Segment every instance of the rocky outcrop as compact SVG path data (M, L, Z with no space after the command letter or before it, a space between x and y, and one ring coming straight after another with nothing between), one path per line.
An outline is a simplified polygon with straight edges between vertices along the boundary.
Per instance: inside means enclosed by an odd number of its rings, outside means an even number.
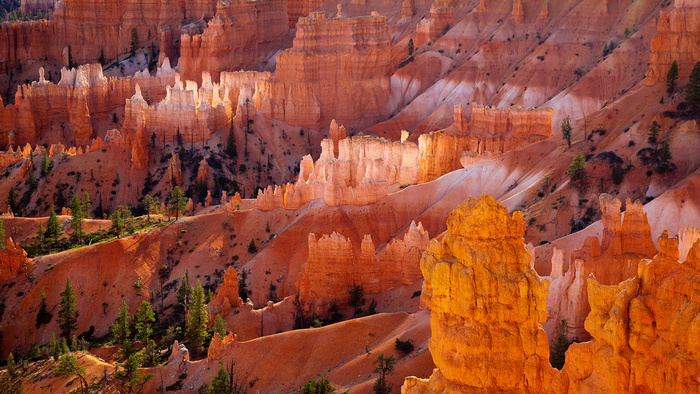
M375 13L371 16L326 19L324 12L317 12L299 20L293 46L277 56L275 74L271 79L258 82L254 98L255 106L267 118L281 120L290 125L319 129L334 119L343 124L359 121L368 111L383 107L387 103L390 84L389 75L391 70L390 57L390 33L386 18Z
M232 309L242 305L242 301L239 295L239 287L237 273L235 267L228 267L224 273L224 279L211 303L207 304L207 310L211 313L225 315Z
M308 16L310 12L317 10L323 3L323 0L287 0L287 10L289 21L289 28L292 29L296 27L298 20L302 17Z
M15 103L4 107L0 107L0 146L34 144L42 137L47 139L49 143L63 142L70 146L87 145L95 135L95 129L99 123L109 120L109 114L115 109L124 105L125 100L133 95L137 85L141 87L142 94L148 99L156 99L165 95L167 85L173 83L176 75L167 61L157 70L155 76L151 76L148 72L138 73L132 77L106 79L99 64L87 64L71 70L62 69L59 84L54 84L44 79L44 70L40 69L39 80L19 87L15 96ZM60 141L64 133L55 131L65 127L72 138Z
M365 296L372 296L399 285L408 285L421 278L418 262L429 241L429 236L420 223L412 222L403 239L395 239L387 245L385 250L375 255L375 245L370 235L365 235L360 245L359 253L356 253L350 240L339 234L323 235L319 240L312 232L308 237L308 259L297 279L296 286L301 299L306 305L309 311L318 315L325 315L333 300L339 305L347 305L348 291L355 285L361 285Z
M19 275L25 271L25 264L29 264L27 257L27 253L19 246L16 247L12 238L7 237L6 246L3 250L0 250L0 282L4 281L15 276Z
M225 338L222 339L218 333L214 333L214 335L209 345L207 355L207 359L211 361L216 360L222 359L229 349L237 343L236 337L232 333L228 333Z
M419 144L420 160L418 178L419 183L431 181L449 172L462 168L462 158L466 152L490 156L520 149L532 143L551 137L551 121L553 112L552 108L526 108L515 106L502 110L486 106L473 105L471 119L467 124L463 106L459 105L454 108L454 122L452 126L444 130L421 135L418 140ZM467 159L466 163L474 162Z
M202 71L208 71L216 81L219 77L220 72L241 69L256 69L261 63L261 58L267 56L270 51L274 52L273 46L287 37L289 31L285 0L258 0L254 1L232 0L220 4L214 17L202 34L195 35L183 34L181 38L181 46L178 67L184 79L200 82Z
M674 60L678 63L679 75L681 79L688 76L696 62L700 61L700 27L697 23L700 18L700 1L694 0L674 0L672 7L661 10L657 25L657 34L652 38L649 69L646 74L645 82L649 87L666 81L666 76Z
M256 206L262 210L271 210L277 208L296 209L312 200L323 199L328 206L369 204L375 202L400 186L415 183L418 169L418 148L414 143L408 142L389 141L375 137L365 136L357 136L338 141L338 158L335 157L333 140L328 139L321 141L322 152L318 160L314 164L310 156L305 156L300 164L300 172L296 183L282 186L269 187L260 191L257 197Z
M538 392L547 386L547 372L551 374L547 338L539 323L546 319L546 301L548 282L540 279L530 264L530 255L522 239L526 227L521 213L517 211L511 216L504 207L490 196L470 198L449 215L447 223L448 230L442 241L432 240L420 263L425 280L421 298L431 310L431 324L432 336L429 343L430 352L437 367L429 381L409 377L401 392L415 393L436 392Z
M430 18L421 21L416 28L416 46L424 44L434 40L445 33L447 29L454 19L455 9L455 0L434 0L434 1L430 9Z
M566 319L570 335L581 340L590 339L590 333L584 328L584 322L590 311L588 289L585 282L589 275L593 275L604 285L615 285L636 275L639 263L645 258L652 258L657 252L651 237L651 230L641 203L627 200L623 221L620 200L604 193L599 198L602 215L603 233L602 243L596 236L587 238L581 248L571 251L567 261L564 256L564 251L555 250L552 259L552 272L550 276L550 291L547 299L548 321L543 325L551 338L560 320Z

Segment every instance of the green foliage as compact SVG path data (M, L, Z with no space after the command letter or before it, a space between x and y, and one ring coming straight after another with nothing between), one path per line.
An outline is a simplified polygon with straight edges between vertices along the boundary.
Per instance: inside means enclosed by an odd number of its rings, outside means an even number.
M300 389L299 394L322 394L331 393L335 391L336 389L330 385L329 381L325 377L321 376L317 381L315 377L308 382Z
M373 372L381 374L373 386L374 393L381 394L386 394L391 392L392 386L386 382L387 375L392 375L396 364L396 360L393 355L386 357L381 353L374 362L376 366Z
M142 203L144 204L147 211L147 218L150 223L150 215L151 213L155 214L159 214L160 204L159 199L155 197L150 195L147 195L142 198Z
M349 294L348 305L354 308L354 314L356 315L362 312L361 311L360 307L366 303L365 302L362 286L358 285L354 285L349 291L348 290Z
M572 127L570 121L571 120L569 116L567 116L562 122L561 126L562 138L566 141L569 148L571 147L571 133L573 128Z
M657 143L658 135L660 131L660 126L657 121L653 121L649 128L648 139L649 143L655 144Z
M187 201L185 196L179 186L175 185L171 193L169 203L169 209L174 212L175 212L176 216L176 221L179 217L181 212L183 212L186 206Z
M225 322L221 316L221 315L217 314L214 321L213 326L213 332L219 334L221 338L223 338L227 335L228 331L227 323Z
M81 391L87 392L88 388L88 384L86 380L83 375L85 374L85 367L77 366L77 359L75 355L67 354L62 356L59 360L59 364L55 367L53 371L55 375L62 376L76 376L79 378Z
M117 344L124 343L129 338L130 334L130 319L128 307L125 301L122 301L118 316L117 318L110 328L113 335L113 342Z
M115 372L115 377L121 381L124 386L128 389L129 393L140 393L144 385L149 379L153 377L153 373L150 373L142 375L138 368L141 366L141 357L137 354L131 354L126 360Z
M247 387L243 384L238 382L233 371L234 363L229 363L225 369L224 366L223 361L219 360L219 369L218 374L213 377L212 376L211 387L207 392L213 394L244 394L248 392Z
M63 232L59 221L55 212L55 209L52 203L49 210L50 215L46 225L46 229L44 235L44 237L50 240L55 243L59 237Z
M77 195L74 195L70 203L71 214L72 218L71 225L74 231L74 234L77 238L79 244L82 244L84 233L84 210L82 201L78 197Z
M674 60L667 74L667 92L669 95L673 93L675 86L677 80L679 76L679 71L678 66L676 61Z
M572 180L580 179L585 173L586 161L585 157L579 152L574 158L569 168L566 172Z
M188 329L187 333L189 338L189 342L193 349L200 352L204 343L208 336L207 328L208 318L208 314L204 307L204 291L199 281L192 294L192 300L189 305L187 328Z
M59 342L56 340L55 333L52 332L51 337L49 344L49 348L52 356L53 356L54 360L57 361L62 353L62 349Z
M83 195L82 205L83 207L83 214L85 218L91 218L91 212L92 203L90 195L86 190Z
M700 104L700 62L697 62L694 66L692 70L689 78L689 82L685 89L686 98L685 100L687 104L692 105L696 105Z
M135 317L136 325L136 339L143 342L148 341L153 331L152 329L152 325L155 321L155 314L149 302L144 300L138 308L137 313Z
M572 342L568 337L568 325L566 319L562 319L555 332L555 337L550 348L550 364L555 368L560 370L564 366L565 360L565 354L567 350Z
M395 343L395 347L398 351L404 355L408 354L414 350L414 346L410 339L405 340L401 340L398 338L396 338Z
M658 162L654 165L654 169L657 173L662 174L669 172L672 168L672 156L669 145L668 138L662 142L661 147L659 151L659 157Z
M236 140L234 132L234 126L232 118L230 124L230 129L227 138L226 149L226 153L229 158L233 161L233 165L235 166L237 158L237 153Z
M117 210L110 215L110 219L112 223L110 227L110 232L116 236L120 237L124 231L125 227L125 223L122 217L122 212L119 210Z
M614 184L616 185L620 185L623 180L625 172L624 169L621 164L617 163L612 167L611 178Z
M60 298L58 314L58 320L60 331L60 335L65 339L71 338L71 333L78 329L77 322L78 311L75 307L76 303L76 298L75 294L68 278L64 289L60 294Z
M48 312L47 307L46 298L43 287L41 290L41 299L38 313L36 318L35 327L38 328L44 324L48 324L52 319L52 314Z
M15 187L11 187L8 192L8 197L7 202L8 200L8 205L14 213L19 211L18 202L17 198L18 198L17 194L14 188Z
M412 38L410 38L407 45L408 49L408 53L409 57L413 56L414 50L414 42Z
M6 235L5 234L4 222L2 218L0 216L0 250L2 250L6 247L5 238Z
M40 172L43 178L50 170L51 168L51 165L48 154L47 152L44 152L42 158L41 168Z
M180 284L177 295L177 299L178 305L182 308L180 308L183 313L185 309L185 307L190 302L192 290L188 280L188 275L186 272L181 279Z

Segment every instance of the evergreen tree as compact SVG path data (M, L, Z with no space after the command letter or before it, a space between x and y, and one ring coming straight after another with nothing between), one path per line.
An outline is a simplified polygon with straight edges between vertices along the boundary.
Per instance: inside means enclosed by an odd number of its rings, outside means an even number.
M51 240L54 244L62 233L62 229L59 221L55 212L54 204L52 204L49 209L50 215L46 225L46 230L44 234L44 237Z
M218 333L222 339L226 336L228 332L228 328L226 322L222 319L221 315L217 314L214 321L213 327L213 331L214 333Z
M124 225L125 227L124 221L122 218L122 212L119 210L117 210L110 215L110 219L112 223L110 229L110 231L118 237L120 237L124 230Z
M182 146L183 144L183 138L180 131L179 127L177 128L176 139L178 146Z
M360 308L365 302L363 295L363 290L362 286L358 285L354 285L349 291L349 296L348 305L354 308L354 314L356 315L361 312Z
M649 128L648 139L649 142L656 145L657 141L658 135L660 131L660 126L657 121L653 121Z
M91 209L92 203L90 195L86 190L83 195L82 206L83 204L83 212L84 218L91 218Z
M103 48L101 48L100 57L99 55L98 62L101 64L99 65L104 65L105 63L105 59L104 52Z
M77 321L78 311L75 307L76 303L76 298L75 294L68 278L64 289L60 294L61 298L60 299L58 314L58 320L60 331L60 335L65 339L71 338L71 333L78 329Z
M218 373L213 377L212 377L210 393L213 394L228 394L234 392L231 383L231 375L223 365L223 361L219 360L219 365L220 367Z
M74 61L73 59L71 46L69 44L68 49L68 68L71 69L75 68L77 65Z
M8 192L8 205L13 212L18 212L18 205L17 194L14 188L15 187L11 187Z
M696 105L700 104L700 62L697 62L693 68L690 75L688 84L685 89L686 96L686 100L687 104L692 105Z
M659 161L655 164L654 168L657 173L662 174L666 173L667 171L671 170L672 162L671 163L672 157L669 144L668 139L667 139L662 142L661 147L659 151Z
M236 139L235 139L233 119L232 117L230 124L230 128L227 139L226 152L227 156L231 159L234 165L236 164L237 154Z
M624 177L625 172L624 169L621 164L618 163L613 166L611 173L611 180L612 178L614 184L616 185L620 185Z
M46 175L49 171L51 167L49 158L48 153L44 152L42 158L41 169L41 173L42 177Z
M386 381L386 376L393 374L394 368L395 368L396 360L393 355L386 357L381 353L373 363L378 366L372 372L381 374L380 376L373 386L374 392L378 394L386 394L390 393L392 389L392 385L388 384Z
M151 326L155 321L155 314L153 311L150 303L146 301L142 301L141 305L139 307L135 318L136 324L136 340L143 342L147 342L150 338L153 331Z
M74 230L74 234L78 239L78 243L82 244L83 237L84 233L83 229L84 227L84 211L83 204L80 200L77 195L74 195L70 203L71 214L72 218L71 226Z
M188 332L189 342L196 351L200 351L208 336L207 329L208 315L204 307L204 291L199 281L192 294L192 300L189 306L189 317L187 326Z
M335 388L331 386L329 382L325 377L321 376L319 380L314 377L301 388L298 394L325 394L335 392Z
M46 298L43 287L41 290L41 299L38 313L36 318L35 327L38 328L43 324L47 324L51 321L52 317L51 313L49 313L47 309Z
M580 179L585 173L586 160L584 156L580 153L578 153L573 160L569 168L566 172L570 177L572 181L575 180Z
M178 290L177 299L178 305L181 305L184 312L184 306L188 305L191 299L191 295L192 289L189 284L188 279L188 275L186 272L181 279L180 286Z
M141 365L141 359L139 355L135 354L131 354L115 373L115 375L127 389L129 393L140 392L146 382L153 377L153 373L142 375L139 369Z
M570 118L568 115L562 122L561 126L562 138L566 141L569 148L571 147L571 137L572 127L570 123Z
M413 56L414 48L414 42L412 38L410 38L408 44L408 53L409 57Z
M60 343L56 340L55 333L52 332L51 337L49 344L49 348L52 356L56 362L59 358L62 353L60 345Z
M152 213L157 214L159 209L159 202L157 198L153 196L149 195L147 195L142 198L142 202L145 206L147 213L147 220L150 224L150 214Z
M676 61L674 60L667 74L667 92L669 95L673 93L675 86L677 80L679 76L679 71L678 66Z
M180 187L176 185L173 189L170 196L169 207L171 211L175 212L176 216L176 221L179 217L180 213L184 211L187 202L185 196Z
M85 372L85 367L81 367L77 365L77 359L75 355L67 354L60 357L59 363L53 370L54 374L61 376L78 376L80 383L80 390L84 393L88 393L88 384L84 376Z
M550 364L555 368L560 370L564 366L565 360L565 354L572 342L568 337L568 325L566 319L562 319L556 330L554 339L550 349Z
M112 324L111 329L114 338L113 342L117 344L123 343L127 341L130 335L130 318L129 314L128 307L125 301L122 301L118 316L114 323Z

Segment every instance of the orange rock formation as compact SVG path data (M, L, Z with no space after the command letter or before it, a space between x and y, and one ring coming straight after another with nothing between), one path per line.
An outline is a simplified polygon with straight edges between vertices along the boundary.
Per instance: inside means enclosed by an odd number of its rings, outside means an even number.
M178 67L184 79L199 81L203 71L207 71L217 80L221 72L240 68L251 69L257 68L261 61L273 49L269 44L278 42L287 37L289 31L287 14L284 0L260 0L254 1L230 0L219 5L216 14L202 34L195 35L183 34L181 38L181 49Z
M28 263L27 258L27 253L20 247L15 247L14 242L11 237L6 239L6 248L0 251L0 282L1 282L18 275L25 271L24 263Z
M431 181L448 172L461 168L461 160L465 152L472 152L481 155L489 151L488 155L503 153L523 148L529 144L551 137L551 121L553 112L553 108L527 109L517 106L501 110L485 106L473 105L471 123L466 123L463 106L457 105L454 111L454 122L451 128L441 131L420 135L419 140L420 160L418 178L419 183Z
M243 303L239 296L238 277L235 267L229 267L224 274L224 279L211 303L207 305L207 310L211 313L225 315L233 308L238 307Z
M416 40L415 44L418 46L434 40L446 32L447 27L453 22L455 12L454 5L454 0L435 0L430 9L430 18L421 21L416 28Z
M358 121L368 110L380 109L387 101L389 89L390 57L390 33L385 17L375 14L371 16L326 19L324 12L317 12L299 20L293 46L277 56L276 71L272 79L258 82L254 98L255 105L267 118L281 120L290 125L319 129L334 119L345 124Z
M539 323L546 319L546 299L548 282L540 279L530 264L530 256L522 238L525 230L525 224L521 213L516 211L511 218L506 209L490 196L482 196L477 199L470 198L451 213L447 222L448 231L441 243L433 239L421 261L421 269L425 278L422 299L431 310L431 330L430 351L437 367L429 381L409 378L401 391L411 393L440 392L488 392L505 391L536 392L544 388L543 372L550 369L547 337Z
M319 240L312 232L308 237L308 259L297 279L296 288L310 312L322 315L326 313L331 302L335 300L340 305L345 305L348 297L348 291L355 285L361 285L366 296L377 295L390 288L400 285L408 285L421 278L419 260L429 241L429 236L420 223L412 222L403 240L395 239L387 245L385 250L375 255L375 246L370 235L365 235L361 243L359 254L355 254L350 240L339 234L323 235Z
M670 10L662 9L658 19L657 34L651 40L650 67L646 74L647 78L645 82L649 87L666 81L666 77L673 61L677 62L679 69L679 77L683 78L689 75L696 62L700 61L700 26L697 22L700 18L700 1L694 0L674 0L673 5Z

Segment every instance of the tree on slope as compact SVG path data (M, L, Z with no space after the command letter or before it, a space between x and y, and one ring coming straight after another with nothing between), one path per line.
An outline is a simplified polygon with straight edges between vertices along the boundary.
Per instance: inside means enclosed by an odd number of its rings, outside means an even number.
M60 331L60 336L66 339L70 339L72 332L78 329L77 321L78 311L75 307L76 303L76 297L72 286L68 278L64 289L60 294L60 300L58 314L58 320Z

